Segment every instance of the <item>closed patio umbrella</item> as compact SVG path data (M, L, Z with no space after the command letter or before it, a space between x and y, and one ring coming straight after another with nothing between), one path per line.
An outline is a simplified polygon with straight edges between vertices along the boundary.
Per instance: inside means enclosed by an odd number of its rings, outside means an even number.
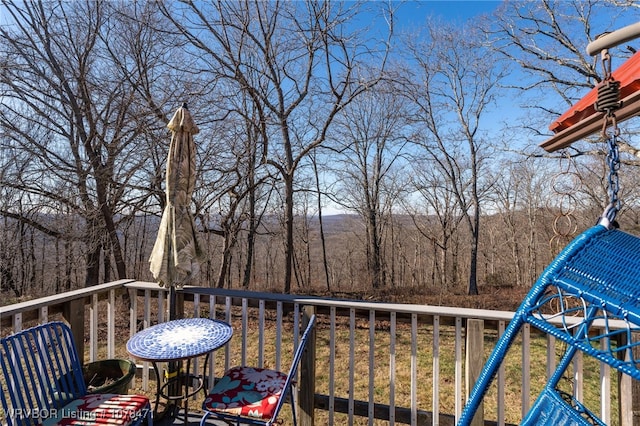
M195 145L192 137L199 132L186 105L185 103L175 113L167 126L172 133L166 169L166 201L156 241L149 260L151 273L160 286L170 287L170 319L175 319L175 287L181 287L198 274L204 254L189 206L195 184Z

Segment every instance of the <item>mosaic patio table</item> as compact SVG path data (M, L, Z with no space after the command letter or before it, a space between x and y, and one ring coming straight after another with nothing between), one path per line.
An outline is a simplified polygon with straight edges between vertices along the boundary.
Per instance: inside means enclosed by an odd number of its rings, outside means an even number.
M182 401L184 405L184 416L186 424L188 413L188 399L204 388L207 368L209 357L212 352L225 345L231 339L233 332L232 328L227 322L205 318L190 318L169 321L146 328L132 336L127 343L127 351L139 360L152 362L157 382L155 409L156 414L161 396L168 401ZM180 371L163 384L157 364L161 362L174 362L186 360L186 370ZM191 360L204 355L204 367L202 375L189 374ZM177 387L177 392L171 391Z

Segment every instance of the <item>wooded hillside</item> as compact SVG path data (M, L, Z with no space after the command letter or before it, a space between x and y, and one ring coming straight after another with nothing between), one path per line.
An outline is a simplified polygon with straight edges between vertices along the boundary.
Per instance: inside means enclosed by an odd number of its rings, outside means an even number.
M409 28L396 19L399 8L412 6L401 2L120 2L10 1L2 2L0 34L0 282L4 304L16 297L42 295L124 278L152 281L147 263L165 201L164 177L170 137L166 125L175 110L185 101L198 127L196 188L190 205L209 254L198 279L191 284L289 292L372 295L444 295L488 293L498 288L527 288L562 245L577 232L595 223L608 202L605 144L597 134L561 153L547 154L537 146L550 136L548 125L602 79L603 69L584 49L597 35L640 20L640 6L631 0L502 2L493 14L459 24L426 17L418 28ZM631 232L638 230L638 157L637 118L620 126L622 226ZM640 40L611 50L614 70L640 46Z

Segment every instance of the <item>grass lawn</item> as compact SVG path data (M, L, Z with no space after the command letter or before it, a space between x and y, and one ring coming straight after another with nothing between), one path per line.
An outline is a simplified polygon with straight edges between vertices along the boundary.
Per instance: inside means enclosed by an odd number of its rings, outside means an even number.
M390 405L390 382L393 374L395 405L399 407L411 407L411 325L398 322L395 335L395 356L391 351L391 335L388 321L378 321L376 325L375 340L370 343L368 319L356 319L353 349L351 350L348 319L339 319L335 333L334 394L336 398L348 398L351 393L355 400L369 401L369 361L370 347L375 351L374 367L371 373L374 385L373 399L375 403ZM454 384L454 354L455 336L453 327L441 326L439 336L439 390L438 401L440 414L453 414L455 409ZM419 410L432 411L433 389L433 327L429 325L419 325L417 351L417 400ZM507 422L518 424L521 419L522 387L522 340L519 336L508 354L505 369L505 413ZM330 336L329 323L321 320L317 327L316 356L316 393L329 395L329 374ZM547 339L532 332L530 350L531 394L536 396L546 380ZM599 362L585 356L583 363L585 405L599 415L600 405ZM246 362L250 365L258 365L258 337L260 330L256 319L250 315L247 332ZM275 349L276 329L272 323L266 322L263 339L265 343L263 358L265 368L276 368ZM241 315L233 316L232 324L237 331L230 344L232 366L241 364L242 336L242 326ZM293 350L291 322L285 321L283 325L281 370L288 369ZM497 419L496 384L494 383L485 399L485 418L491 420ZM612 390L611 411L612 425L618 424L617 373L613 369L611 375ZM485 358L489 356L496 339L496 331L485 330ZM152 396L155 391L155 380L149 380L150 387L146 392L141 389L142 380L136 379L132 392L145 393ZM216 357L215 375L219 377L224 371L224 356L220 349ZM322 410L316 410L316 424L327 424L329 414ZM571 370L568 377L562 380L561 389L572 394ZM347 424L347 414L334 413L334 425ZM200 409L203 397L199 395L197 399L189 403L191 410ZM285 424L290 424L290 408L286 405L281 416ZM122 344L116 350L116 357L130 358ZM353 424L360 425L368 424L368 418L356 417ZM557 341L555 349L557 361L563 348L561 343ZM380 425L388 424L387 420L376 420L373 424ZM106 357L106 348L101 348L99 358ZM349 386L351 376L353 381L352 391ZM395 362L395 369L390 369L391 362ZM352 351L354 355L353 362L349 359Z

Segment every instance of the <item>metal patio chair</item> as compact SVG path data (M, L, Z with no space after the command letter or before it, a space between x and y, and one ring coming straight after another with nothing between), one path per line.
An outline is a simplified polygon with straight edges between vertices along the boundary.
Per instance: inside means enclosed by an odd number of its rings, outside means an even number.
M247 366L232 367L225 374L213 387L203 402L203 408L205 412L199 425L204 426L210 415L229 422L234 422L238 425L245 424L269 426L275 423L286 398L290 397L292 410L293 424L297 424L295 405L295 384L297 372L302 356L316 323L316 316L312 315L295 352L288 373L274 370Z
M136 426L146 420L148 426L153 426L152 413L148 398L140 395L100 394L89 394L83 376L81 363L69 326L62 322L49 322L11 335L0 340L0 401L4 416L3 423L9 426L51 425L86 425L109 424L113 426Z

